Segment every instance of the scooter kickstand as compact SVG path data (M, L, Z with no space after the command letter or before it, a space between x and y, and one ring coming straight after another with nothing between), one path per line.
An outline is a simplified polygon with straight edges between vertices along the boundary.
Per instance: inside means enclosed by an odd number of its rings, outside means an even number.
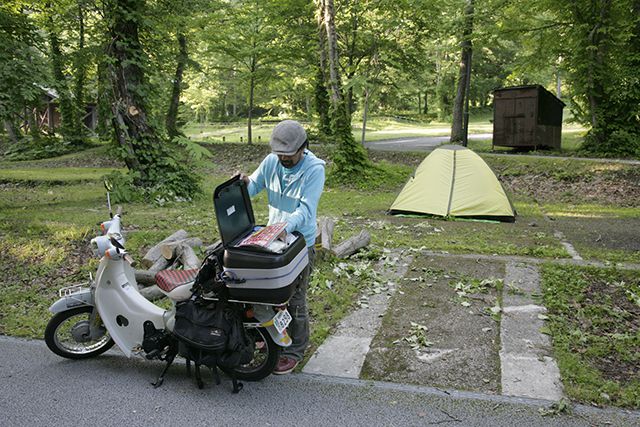
M174 354L167 359L167 363L165 367L160 375L156 381L151 383L155 389L159 387L163 384L164 378L165 375L168 370L172 364L175 358Z

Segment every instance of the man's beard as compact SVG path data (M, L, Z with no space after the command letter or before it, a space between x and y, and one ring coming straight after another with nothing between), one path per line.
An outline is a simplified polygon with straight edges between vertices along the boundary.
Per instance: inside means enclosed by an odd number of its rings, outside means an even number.
M293 161L291 160L279 160L280 164L284 167L288 169L292 168L294 165Z

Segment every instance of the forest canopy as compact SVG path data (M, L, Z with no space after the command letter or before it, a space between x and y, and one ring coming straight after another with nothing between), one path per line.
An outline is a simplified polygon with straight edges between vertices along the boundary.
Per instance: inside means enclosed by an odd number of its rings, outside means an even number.
M183 136L181 129L186 122L246 121L248 143L254 142L252 127L257 119L296 118L307 122L316 141L335 143L335 174L366 173L370 166L365 149L351 135L352 120L366 121L367 114L388 114L451 122L454 140L463 124L465 104L472 110L491 109L494 88L534 84L543 86L566 102L575 120L589 128L583 148L604 156L640 156L640 21L640 0L519 0L217 0L77 0L37 1L7 0L0 7L0 117L4 129L2 151L13 154L27 147L46 147L46 152L81 147L92 138L115 142L129 170L131 183L148 189L161 184L177 194L194 194L198 182L187 169L188 160L197 148ZM53 118L43 113L46 102L55 99L58 117L54 133L42 123Z

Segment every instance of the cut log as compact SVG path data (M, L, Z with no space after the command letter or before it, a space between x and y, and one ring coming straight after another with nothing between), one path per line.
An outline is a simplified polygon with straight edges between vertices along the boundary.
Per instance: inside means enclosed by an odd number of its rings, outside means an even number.
M146 298L147 300L152 301L160 299L166 296L165 295L165 294L161 292L157 285L151 285L153 286L146 287L139 290L140 294Z
M140 285L147 286L156 284L155 276L155 272L153 272L145 270L135 270L135 276L136 282Z
M192 247L185 245L181 245L176 250L176 254L179 250L180 254L179 259L183 266L183 270L196 269L200 268L201 263L194 251Z
M163 240L159 243L148 250L146 254L142 260L142 265L147 268L151 267L162 255L162 245L179 240L187 239L188 233L184 230L178 230L170 236Z
M182 245L185 245L191 247L199 247L203 245L202 239L195 237L179 240L162 245L161 250L162 256L166 259L171 259L179 256L176 253L176 248Z
M172 264L171 260L168 260L161 256L160 256L152 266L148 268L148 271L154 274L162 270L169 268Z
M353 254L370 243L371 237L368 231L363 230L357 235L353 236L337 245L333 250L333 251L338 258L345 258Z
M332 242L335 224L334 220L331 218L324 217L320 219L321 247L326 250L332 250Z

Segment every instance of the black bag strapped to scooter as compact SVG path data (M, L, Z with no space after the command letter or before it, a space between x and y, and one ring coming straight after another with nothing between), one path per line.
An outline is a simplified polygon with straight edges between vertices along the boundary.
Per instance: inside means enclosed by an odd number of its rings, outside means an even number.
M192 360L195 365L196 382L199 388L203 387L199 366L204 365L211 368L217 385L220 382L217 370L218 367L230 375L233 383L233 392L237 394L244 386L236 380L233 370L251 361L254 353L254 344L245 331L242 320L242 314L238 307L223 300L212 302L208 302L195 297L187 301L180 303L176 306L175 325L173 332L179 342L179 354L187 360L188 371Z
M221 275L223 271L223 263L222 259L224 250L223 244L220 240L215 247L207 252L206 256L201 265L191 290L195 294L201 295L204 294L212 294L226 298L228 294L225 283L222 279Z

